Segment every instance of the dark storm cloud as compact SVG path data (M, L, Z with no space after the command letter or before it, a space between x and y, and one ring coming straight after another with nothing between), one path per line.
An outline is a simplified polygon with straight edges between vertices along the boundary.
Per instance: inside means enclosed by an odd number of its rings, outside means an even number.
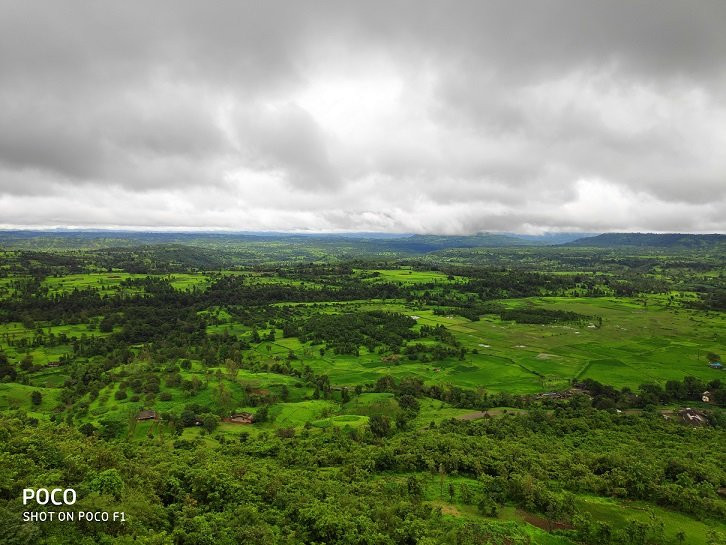
M0 225L96 225L467 232L486 230L589 229L725 230L722 211L726 201L726 4L721 0L619 0L466 1L308 2L170 1L162 2L0 1Z

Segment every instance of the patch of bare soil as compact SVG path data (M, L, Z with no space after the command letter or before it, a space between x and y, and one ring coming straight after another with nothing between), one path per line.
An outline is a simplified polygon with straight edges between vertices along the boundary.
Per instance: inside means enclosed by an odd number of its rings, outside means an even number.
M460 420L473 420L483 418L489 415L487 414L489 413L482 411L477 411L475 412L469 413L457 416L456 418Z
M441 502L435 501L437 502L432 502L432 505L441 509L442 514L447 515L457 516L461 516L462 514L457 507L452 505Z
M517 509L516 513L526 522L532 525L547 531L550 531L562 529L573 529L574 527L570 524L551 520L520 509Z

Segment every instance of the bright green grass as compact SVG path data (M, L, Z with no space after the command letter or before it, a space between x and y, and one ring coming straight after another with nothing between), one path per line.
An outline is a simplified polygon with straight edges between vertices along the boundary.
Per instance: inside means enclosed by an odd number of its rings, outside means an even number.
M46 388L35 386L31 386L14 383L0 383L0 409L21 409L33 412L49 412L58 405L60 396L60 390L55 388ZM42 403L38 406L33 405L31 401L31 395L33 391L39 391L42 396Z
M147 275L141 274L134 274L122 272L111 272L109 273L94 273L70 274L59 277L48 277L44 280L42 285L48 289L50 294L67 293L76 289L80 290L89 289L98 289L102 292L108 292L112 293L121 290L121 281L131 278L143 278ZM126 288L124 291L128 293L141 291L137 289Z
M277 276L272 276L257 274L247 276L247 282L251 284L262 285L272 285L291 286L306 289L321 289L323 285L315 282L299 280Z
M706 351L722 352L725 340L726 319L722 314L712 313L708 316L693 311L668 309L663 306L664 299L654 297L646 307L632 298L534 298L506 301L508 305L533 305L545 308L566 310L603 317L602 328L588 327L588 322L578 325L533 325L502 321L497 316L487 315L475 322L459 316L437 316L430 310L422 310L400 303L332 303L327 309L332 312L381 309L417 316L417 324L445 325L469 351L463 361L455 358L425 363L403 357L396 363L382 361L382 356L362 349L360 356L335 355L329 349L322 357L319 353L320 346L303 345L297 338L282 338L282 332L277 329L275 342L262 342L254 348L260 362L285 360L291 351L297 358L290 362L295 367L311 366L315 372L327 374L334 385L352 388L359 384L372 384L382 376L417 377L429 384L450 385L516 393L530 393L567 388L572 379L592 378L617 387L628 386L633 388L646 381L663 382L692 374L706 381L721 377L721 372L708 368L705 359ZM275 374L253 373L241 370L237 377L241 385L274 390L286 383L296 402L309 393L295 390L292 386L300 380ZM175 406L182 401L212 404L214 400L212 387L186 399L181 392L174 392ZM217 332L225 330L245 338L249 336L248 328L232 322L211 327ZM38 354L38 362L58 358L58 353ZM195 367L194 372L201 380L205 379L201 368ZM9 324L4 327L23 327L18 324Z
M590 513L594 519L609 523L615 528L624 528L629 520L648 522L651 518L651 514L657 520L663 523L666 538L676 544L676 534L680 531L685 532L686 542L690 545L706 545L708 529L713 529L726 534L726 523L709 520L701 521L687 515L665 509L640 502L622 502L607 498L592 496L578 496L576 502L578 509Z
M7 277L0 277L0 300L7 299L15 295L16 291L12 286L13 282L26 278L22 276L9 276Z
M122 291L127 294L138 293L142 290L138 288L121 287L121 282L130 278L145 278L147 274L136 274L121 272L106 272L102 273L93 273L71 274L60 277L47 277L43 282L43 286L48 288L49 294L68 293L76 289L80 290L87 289L97 289L104 293L113 293ZM203 287L208 284L209 279L201 274L176 273L172 275L164 275L159 277L168 279L174 288L181 291L191 290L194 286Z
M452 358L426 363L402 357L398 362L383 362L382 355L362 349L359 357L336 355L328 349L321 357L319 345L302 344L297 338L282 338L282 331L275 330L276 340L255 345L253 356L261 364L283 361L292 353L291 365L299 369L308 364L317 374L326 373L334 386L349 386L352 400L343 407L333 400L311 400L312 389L296 377L241 370L232 378L223 367L206 369L195 361L191 370L181 372L184 379L196 377L208 386L192 396L177 388L167 388L162 374L161 390L172 395L172 400L147 402L142 394L138 402L114 400L117 384L103 389L96 400L88 400L88 420L94 421L109 415L124 416L147 405L161 412L179 412L190 403L211 407L217 406L220 380L231 397L231 410L244 410L248 392L281 397L284 384L289 399L273 407L274 425L260 427L299 427L310 421L322 426L344 424L346 415L366 417L376 413L394 415L400 410L390 394L352 394L356 385L369 385L385 374L398 378L417 377L427 384L450 385L516 393L528 393L567 388L571 380L590 377L610 385L636 387L647 380L662 383L691 374L705 380L723 377L722 372L707 368L705 355L709 350L722 354L726 328L726 317L718 312L707 314L669 307L667 297L649 297L647 307L632 298L533 298L503 301L508 306L531 305L603 317L602 327L588 327L589 323L562 325L529 325L503 321L489 314L474 322L459 316L443 316L400 302L332 302L316 311L339 312L381 309L417 317L416 330L422 325L445 325L468 350L464 359ZM54 405L66 376L62 368L42 370L29 376L31 386L20 388L48 388L48 402ZM430 400L421 400L421 411L414 425L423 426L469 412ZM0 344L12 361L19 361L26 352L6 345L9 338L31 340L35 333L16 322L0 325ZM43 331L77 337L101 333L83 324L43 327ZM44 365L70 350L69 346L30 349L35 364ZM229 322L211 328L248 338L250 329L235 323L227 313L216 308L216 316ZM29 391L16 390L5 395L6 403L29 404ZM140 364L131 364L126 371L133 372ZM355 419L360 426L366 419ZM340 399L339 391L332 398Z
M229 410L233 412L247 410L254 413L257 409L244 406L245 390L275 393L279 396L283 385L287 386L290 401L301 400L312 392L311 388L297 386L301 385L299 378L271 373L255 373L241 369L233 380L223 372L222 378L218 379L216 375L217 368L210 368L208 373L197 370L181 372L183 379L190 379L195 376L206 386L195 394L190 394L177 387L171 388L167 387L162 374L161 389L152 402L145 401L145 394L138 394L139 401L130 400L135 395L131 389L127 389L127 399L116 400L114 396L119 387L117 381L102 389L97 398L89 402L88 417L92 420L113 416L127 417L131 413L135 414L143 408L152 408L161 413L168 412L180 413L187 405L195 404L212 408L219 405L220 382L229 394L231 402ZM159 397L162 392L171 394L171 400L163 401Z
M282 338L281 331L276 330L276 341L259 343L254 349L262 360L287 357L291 351L295 354L294 366L310 365L317 373L327 373L333 384L353 387L358 384L371 384L385 374L400 378L414 376L429 384L450 385L516 393L531 393L567 388L573 379L591 378L618 387L628 386L634 388L646 381L664 383L690 374L706 381L722 376L706 365L705 354L710 351L720 353L726 340L726 316L716 313L706 315L693 311L665 307L664 298L653 297L646 308L633 298L542 298L504 301L507 306L532 305L543 308L573 311L586 316L602 316L602 327L595 327L596 319L579 324L536 325L501 321L498 316L486 315L474 322L457 315L442 316L401 303L362 302L332 303L316 311L333 312L380 310L403 313L417 318L416 330L422 325L445 325L468 351L464 361L454 358L425 363L402 357L395 363L382 361L382 356L362 349L359 356L335 355L329 349L322 357L319 353L320 346L303 345L295 338ZM240 324L213 326L218 333L225 329L247 338L249 334ZM424 339L414 341L429 344L434 341Z
M313 421L311 426L324 429L332 426L344 428L348 427L354 429L367 425L369 420L368 416L343 414Z
M419 398L420 410L413 422L414 427L420 427L425 426L433 422L440 423L441 421L471 413L472 409L462 409L453 407L446 403L441 401L428 398Z
M378 275L367 280L373 282L389 282L405 284L409 285L421 283L423 284L434 283L449 284L463 281L464 277L456 277L452 280L449 280L448 275L437 271L415 271L408 268L401 268L399 269L381 269L365 271L366 274L373 273L378 273Z
M271 418L273 417L275 427L297 427L302 426L307 422L312 422L321 419L328 411L331 415L338 410L339 406L337 403L327 400L311 400L294 403L281 403L274 405L270 411Z

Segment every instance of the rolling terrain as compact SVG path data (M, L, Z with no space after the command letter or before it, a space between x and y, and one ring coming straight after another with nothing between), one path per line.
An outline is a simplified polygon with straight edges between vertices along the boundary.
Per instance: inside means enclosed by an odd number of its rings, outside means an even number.
M720 362L726 340L723 257L675 245L595 250L568 246L468 246L462 238L413 237L378 240L286 240L162 242L153 245L105 247L103 240L82 238L83 248L31 239L39 246L4 249L0 274L0 403L5 465L1 509L16 519L18 488L52 479L80 490L81 506L112 505L131 512L134 525L106 528L103 539L143 541L153 531L171 543L196 543L199 530L231 543L360 542L377 531L384 543L462 543L483 535L488 543L718 543L725 531L723 452L726 394ZM704 425L688 425L681 413L687 406L701 416ZM1 537L13 544L25 530L10 524ZM51 539L64 529L49 525L32 539ZM92 539L94 529L76 526L74 540ZM363 248L355 261L344 257ZM697 467L678 460L699 459Z

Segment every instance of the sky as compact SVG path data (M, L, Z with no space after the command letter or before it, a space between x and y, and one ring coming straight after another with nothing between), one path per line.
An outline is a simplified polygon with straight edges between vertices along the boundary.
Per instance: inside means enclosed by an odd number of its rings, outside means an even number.
M726 2L722 0L486 0L174 1L0 0L0 229L61 227L208 230L341 231L441 233L581 231L726 232Z

